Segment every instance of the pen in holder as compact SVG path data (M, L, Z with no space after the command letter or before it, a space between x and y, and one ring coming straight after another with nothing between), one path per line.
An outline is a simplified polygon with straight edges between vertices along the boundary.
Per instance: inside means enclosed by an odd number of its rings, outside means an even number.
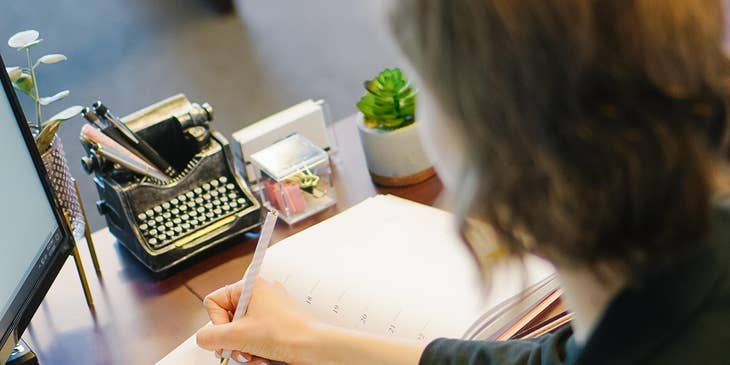
M106 125L103 119L116 119L113 115L100 118L96 113L87 108L84 115L90 123L82 131L81 141L87 153L81 160L86 171L93 174L100 200L96 203L100 213L104 215L110 230L122 244L148 269L155 274L164 275L195 257L227 242L260 225L260 205L242 179L235 171L230 145L222 135L210 127L212 108L206 104L200 105L190 102L184 95L179 94ZM135 139L151 148L158 157L152 158L149 150L136 148ZM118 131L118 123L123 123L128 132L107 134L106 127Z

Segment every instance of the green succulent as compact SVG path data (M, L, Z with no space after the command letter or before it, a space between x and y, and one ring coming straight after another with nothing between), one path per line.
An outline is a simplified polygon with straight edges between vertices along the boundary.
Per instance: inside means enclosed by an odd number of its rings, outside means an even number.
M357 104L358 109L363 113L365 125L370 128L385 130L395 130L414 123L416 96L417 92L412 87L399 68L385 69L375 78L364 82L366 93Z

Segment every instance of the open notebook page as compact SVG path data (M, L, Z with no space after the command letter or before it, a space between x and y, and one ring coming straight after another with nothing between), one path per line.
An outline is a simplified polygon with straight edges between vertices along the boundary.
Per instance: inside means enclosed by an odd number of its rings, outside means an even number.
M502 265L492 273L490 290L485 294L477 265L456 232L453 216L444 211L392 196L380 195L369 199L340 214L281 241L269 249L262 268L262 277L282 282L292 296L308 311L321 321L340 326L377 334L427 341L437 337L460 337L484 311L520 293L523 289L544 279L553 273L552 266L534 257L526 258L524 265L518 263ZM192 351L180 346L177 351Z
M333 218L289 238L274 246L267 255L262 271L264 277L282 282L289 292L320 320L329 323L372 333L427 340L440 336L459 337L482 313L485 308L495 305L520 292L523 288L543 279L553 271L549 266L536 263L527 266L535 266L532 280L522 281L521 265L506 265L497 270L490 294L485 297L479 271L467 248L457 234L452 215L444 211L392 196L380 195L369 199Z

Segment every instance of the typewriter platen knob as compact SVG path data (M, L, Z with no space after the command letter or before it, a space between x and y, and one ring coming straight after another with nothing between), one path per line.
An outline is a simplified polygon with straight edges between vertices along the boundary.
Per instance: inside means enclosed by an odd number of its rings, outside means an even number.
M213 118L213 109L211 105L207 103L200 105L196 103L192 103L189 110L176 116L175 117L183 130L195 126L203 126L207 127Z
M88 174L90 174L94 172L97 168L99 166L98 161L93 155L89 155L81 157L81 165L84 171Z
M214 118L214 112L212 106L208 103L206 102L201 105L202 109L206 112L208 121L212 121Z

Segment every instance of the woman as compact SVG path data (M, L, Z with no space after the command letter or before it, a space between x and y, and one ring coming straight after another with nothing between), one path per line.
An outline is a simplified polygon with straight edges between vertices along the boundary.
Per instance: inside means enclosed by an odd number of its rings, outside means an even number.
M512 254L536 253L556 265L567 304L574 314L572 326L536 340L495 343L439 339L425 345L365 335L320 324L303 314L278 284L258 282L246 319L228 323L239 288L229 287L211 294L205 301L215 326L199 331L198 344L207 349L233 348L255 356L254 364L270 359L297 364L446 364L730 364L725 347L730 345L730 203L725 197L724 162L728 65L722 51L723 11L720 0L459 0L400 0L395 19L395 33L423 81L418 116L422 134L448 190L456 193L464 234L486 269L488 261L480 244L485 224L499 239L500 244Z

